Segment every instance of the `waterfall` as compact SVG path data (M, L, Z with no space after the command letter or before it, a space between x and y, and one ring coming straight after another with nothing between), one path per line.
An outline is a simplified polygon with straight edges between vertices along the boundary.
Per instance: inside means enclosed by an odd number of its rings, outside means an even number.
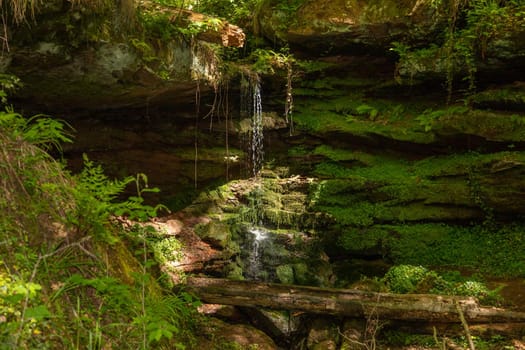
M249 133L249 159L251 167L251 175L255 178L254 181L259 181L258 177L262 168L264 155L263 146L263 120L262 105L261 86L260 79L257 75L252 73L241 79L241 109L240 113L243 118L251 118L251 123ZM264 251L270 243L269 232L262 228L262 223L259 214L261 203L261 184L259 183L252 192L252 208L250 217L251 227L246 232L246 243L245 277L255 280L265 279L262 258Z
M258 175L262 167L263 159L264 155L263 146L263 127L262 104L260 82L258 78L254 83L253 94L253 105L252 128L251 149L252 155L252 159L253 175L256 176Z
M266 251L271 244L270 232L264 228L260 212L262 204L262 188L260 183L258 183L250 193L250 208L249 213L244 219L250 224L245 231L244 252L245 269L244 274L247 279L256 280L266 280L263 258L267 253ZM259 182L261 179L255 178L253 181Z
M241 81L241 106L240 115L244 118L251 118L251 123L249 145L249 159L251 167L252 176L257 177L262 167L264 155L263 148L263 121L261 87L260 80L257 75L251 74L247 78L243 77Z

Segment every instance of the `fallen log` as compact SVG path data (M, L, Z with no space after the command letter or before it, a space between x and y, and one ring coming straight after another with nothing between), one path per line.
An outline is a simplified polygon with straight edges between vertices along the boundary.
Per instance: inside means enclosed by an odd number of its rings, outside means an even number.
M422 294L401 294L379 293L345 289L339 289L265 283L246 281L236 281L224 279L191 277L186 280L185 290L192 293L206 303L253 307L261 307L282 310L299 311L316 314L327 314L339 316L358 317L366 317L373 316L383 320L417 321L443 323L461 323L458 308L462 311L466 321L470 324L487 324L504 323L523 324L525 330L525 312L514 311L501 308L480 306L476 298Z

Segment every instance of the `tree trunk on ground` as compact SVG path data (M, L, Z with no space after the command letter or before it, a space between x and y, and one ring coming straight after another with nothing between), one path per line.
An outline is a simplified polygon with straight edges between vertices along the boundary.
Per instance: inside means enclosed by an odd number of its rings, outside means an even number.
M188 292L193 293L204 302L209 303L253 307L261 307L285 310L300 311L317 314L326 314L351 317L366 317L373 315L382 320L394 320L414 322L455 323L461 323L457 307L461 308L466 322L470 325L477 324L511 324L525 332L525 312L518 312L500 308L480 306L476 298L468 297L461 297L421 294L396 294L368 292L355 290L324 288L301 286L206 278L188 278L185 288Z

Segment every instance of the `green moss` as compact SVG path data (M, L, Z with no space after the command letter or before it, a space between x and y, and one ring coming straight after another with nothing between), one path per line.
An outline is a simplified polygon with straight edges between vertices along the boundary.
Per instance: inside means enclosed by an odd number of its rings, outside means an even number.
M195 227L195 233L205 241L209 242L213 245L217 246L223 249L227 248L231 241L232 236L230 230L229 224L222 222L212 221L207 224L197 224Z
M346 149L336 149L327 145L322 145L315 148L312 154L322 155L333 161L356 161L365 165L371 165L375 162L377 158L370 154L358 151L354 151Z
M303 157L309 155L311 152L311 150L307 148L307 147L303 145L298 145L300 146L296 146L289 148L287 152L290 157Z
M409 162L388 160L382 159L383 161L369 167L359 166L348 168L336 163L322 163L316 167L316 174L326 177L338 177L335 179L322 181L312 190L311 205L314 209L329 213L340 224L346 225L369 226L377 222L402 222L407 221L465 219L475 218L480 215L480 211L472 202L472 190L467 177L453 178L446 181L437 181L431 177L423 178L414 174L414 169L418 167L413 165Z
M231 262L226 266L224 270L225 274L228 279L237 280L244 280L243 271L242 267L238 264L234 262Z
M241 181L241 185L236 187L245 187L240 199L243 205L232 208L238 214L241 221L257 225L261 223L277 229L298 228L313 224L311 217L312 213L307 212L307 194L309 183L295 182L295 179L281 179L277 177L268 177L266 178L261 178L256 182L248 181ZM273 176L267 170L266 176Z
M523 123L522 119L511 113L497 113L489 111L474 110L466 114L453 114L442 117L433 129L441 135L460 134L467 134L479 136L491 141L510 142L517 142L525 140L525 129L522 127Z
M334 159L346 160L357 159L361 164L357 165L368 165L366 166L358 166L348 167L336 162L327 162L321 163L316 167L315 171L317 175L339 178L361 178L365 179L370 183L398 183L409 184L419 180L413 171L412 164L401 159L392 159L378 156L374 157L370 155L357 153L347 153L344 151L333 151L327 152L326 147L323 153Z
M315 208L329 214L335 219L338 224L349 226L347 225L362 227L370 226L374 224L378 211L383 209L382 205L378 205L366 202L359 202L354 205L347 207L332 206L328 207L319 206Z
M349 251L355 252L364 251L372 249L386 256L396 264L409 264L414 265L468 268L486 273L503 276L525 276L525 262L523 258L525 251L525 241L522 234L524 227L519 225L496 228L490 231L481 226L472 226L468 227L438 223L430 223L422 224L417 223L398 225L375 225L371 227L359 228L348 227L341 229L341 235L339 239L339 245Z
M294 119L298 127L304 130L321 134L333 132L343 133L363 137L381 136L390 139L425 144L433 143L443 136L470 134L494 141L513 142L525 140L525 130L520 126L525 125L525 119L516 114L468 109L462 105L436 107L436 102L423 100L416 102L410 101L402 103L395 99L383 98L370 98L365 93L378 87L377 82L353 77L336 78L332 77L324 77L303 82L294 90L296 94ZM506 93L509 103L520 103L523 93L519 88ZM481 100L490 93L476 97Z
M281 265L276 268L276 274L280 282L280 283L287 284L293 284L294 282L294 273L293 266L291 265Z
M338 245L351 252L362 252L370 250L380 252L382 251L382 242L389 237L390 233L389 230L377 225L378 226L366 227L347 227L341 228L338 241Z
M524 157L524 152L504 152L485 154L470 152L448 156L432 157L417 161L402 160L356 153L350 151L321 146L314 151L332 160L318 164L315 170L316 175L327 178L311 188L310 209L328 213L332 220L330 228L339 234L339 245L350 252L366 252L385 255L397 263L403 263L446 266L467 266L496 274L522 275L525 265L521 257L525 248L518 228L503 227L490 233L481 226L466 227L444 224L422 223L427 222L481 221L484 217L487 222L494 219L493 209L501 205L512 210L515 206L503 198L512 198L522 185ZM516 181L501 182L502 171Z
M312 188L313 193L312 200L315 204L322 205L332 204L341 205L347 205L356 199L354 198L347 198L351 195L360 190L366 190L365 186L367 182L365 178L354 176L356 177L345 179L340 179L324 180Z
M319 164L315 167L314 174L322 178L335 178L339 179L350 178L352 177L352 172L348 168L337 163L328 162L324 162Z
M487 172L492 172L511 168L525 163L525 152L520 152L507 151L503 152L499 152L484 154L474 152L458 153L446 156L430 157L420 161L415 162L413 165L414 172L417 176L431 178L458 176L463 176L471 174Z
M390 246L392 259L397 262L439 266L465 266L499 275L506 275L521 276L525 275L525 262L523 258L525 251L525 242L522 237L523 226L504 227L489 231L480 226L464 227L439 224L427 224L423 225L410 225L395 227L397 237L389 240L386 244Z
M129 248L122 241L118 240L113 244L109 245L102 242L96 242L96 249L99 255L104 258L104 260L107 264L108 274L128 285L133 285L136 280L136 275L138 271L142 271L142 267L134 255L132 255ZM145 286L152 295L160 296L162 293L159 285L152 281Z
M374 136L382 136L390 139L402 141L407 141L424 144L435 142L435 134L422 131L419 124L411 120L398 121L395 123L389 123L387 118L383 119L379 118L371 120L367 117L363 120L353 115L335 111L328 109L322 109L321 106L302 106L296 103L296 112L294 115L294 120L299 128L304 130L322 134L332 132L347 133L351 135L367 138ZM345 104L335 105L342 110L347 107Z
M412 183L417 180L412 172L411 163L400 159L396 160L385 158L378 158L380 162L376 165L368 167L358 167L353 170L353 174L359 176L366 178L369 181L385 183Z
M494 172L515 170L519 174L522 164L525 164L525 154L521 152L503 152L487 154L468 153L437 157L432 157L413 162L380 157L376 157L342 150L335 150L321 145L314 152L326 155L333 159L338 159L344 161L358 159L363 161L354 166L344 165L338 162L324 162L317 165L315 171L318 176L339 179L334 182L330 180L324 181L318 190L317 197L331 196L338 193L344 194L349 191L368 190L367 197L371 200L396 200L397 202L422 201L426 204L446 204L467 205L473 190L472 185L473 178L478 178L482 182L486 183L481 191L488 192L494 185L489 180ZM364 162L368 162L367 166L363 166Z
M512 86L486 90L482 92L472 95L469 99L469 101L477 105L485 106L486 105L490 106L494 105L500 107L500 108L505 107L514 107L521 106L525 105L525 91L522 86L517 84Z

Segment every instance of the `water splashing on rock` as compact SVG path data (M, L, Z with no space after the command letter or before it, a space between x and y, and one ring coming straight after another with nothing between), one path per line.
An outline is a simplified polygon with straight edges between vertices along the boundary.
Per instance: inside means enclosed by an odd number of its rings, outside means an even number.
M248 279L255 280L260 280L265 278L262 275L264 271L262 257L263 250L268 241L269 235L267 231L262 228L255 227L249 229L248 232L250 235L249 241L251 242L251 249L249 252L248 258L247 260L248 264L245 269L245 275Z

